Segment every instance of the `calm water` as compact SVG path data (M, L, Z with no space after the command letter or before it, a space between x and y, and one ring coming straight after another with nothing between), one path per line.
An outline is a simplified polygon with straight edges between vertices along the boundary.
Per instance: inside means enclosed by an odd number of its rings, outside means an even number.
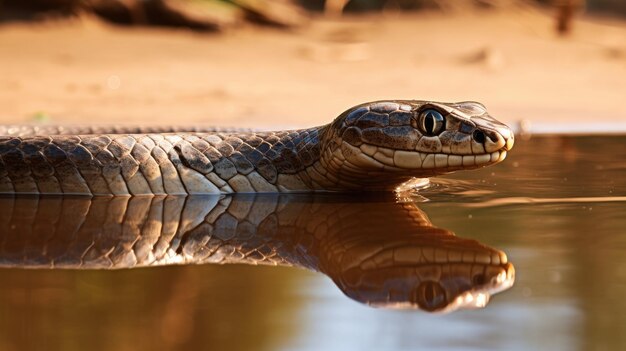
M429 188L400 198L388 194L364 197L239 197L235 199L98 200L21 198L0 200L0 267L0 324L0 350L152 350L156 349L247 350L341 350L488 349L613 350L626 348L626 254L626 137L552 137L518 141L504 164L435 180ZM211 261L288 264L302 267L203 264L114 270L19 269L10 266L34 267L55 266L131 267L180 261L182 255L191 263ZM485 308L433 314L424 311L455 307L455 296L478 298L494 294ZM427 265L438 253L445 252L449 260L471 251L474 263ZM515 268L515 282L510 288L511 274L502 280L502 253ZM177 218L163 218L164 213L177 213ZM174 229L158 223L180 223ZM401 256L400 248L415 254ZM184 235L161 236L165 231Z

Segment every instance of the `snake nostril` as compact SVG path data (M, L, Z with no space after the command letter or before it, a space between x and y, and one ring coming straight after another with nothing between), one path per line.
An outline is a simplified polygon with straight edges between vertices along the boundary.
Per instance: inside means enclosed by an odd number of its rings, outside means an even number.
M486 139L487 141L491 141L493 143L498 143L499 141L499 137L497 133L492 131L485 131Z
M477 129L473 132L472 136L475 141L479 143L484 143L485 141L485 134L481 131Z

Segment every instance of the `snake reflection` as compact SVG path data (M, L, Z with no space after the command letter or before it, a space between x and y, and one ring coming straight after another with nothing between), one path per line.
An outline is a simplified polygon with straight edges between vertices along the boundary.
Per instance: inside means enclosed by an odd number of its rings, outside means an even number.
M484 307L491 295L513 286L514 269L504 253L474 240L459 238L446 229L434 227L424 212L411 203L398 203L392 195L366 196L258 194L251 195L136 197L28 197L0 198L0 267L26 268L111 269L177 264L236 263L296 266L324 273L350 298L368 305L391 308L417 308L428 311L449 311L464 307Z

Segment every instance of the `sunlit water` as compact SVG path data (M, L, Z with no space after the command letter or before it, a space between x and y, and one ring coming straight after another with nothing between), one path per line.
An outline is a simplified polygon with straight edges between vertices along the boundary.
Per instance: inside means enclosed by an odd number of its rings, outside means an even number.
M517 272L514 286L493 296L486 308L434 314L422 311L375 308L350 298L326 275L298 268L239 265L194 265L108 270L52 270L13 268L0 269L0 350L153 350L157 349L244 350L344 350L485 349L614 350L626 348L626 303L622 302L626 287L626 137L550 137L519 141L504 163L478 171L454 174L434 181L428 188L401 198L383 197L390 212L400 203L414 203L437 227L505 253ZM407 229L399 226L373 226L364 219L368 231L389 237ZM11 218L33 218L27 211L20 211ZM13 245L3 233L2 251ZM36 232L56 223L41 223ZM37 253L22 249L23 257ZM367 206L356 201L351 206Z

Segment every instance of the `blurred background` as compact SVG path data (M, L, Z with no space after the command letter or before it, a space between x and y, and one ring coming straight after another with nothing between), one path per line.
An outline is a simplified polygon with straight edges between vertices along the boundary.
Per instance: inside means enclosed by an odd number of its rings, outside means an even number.
M347 108L366 101L383 99L476 100L485 104L494 116L523 132L626 133L626 2L622 0L310 0L0 0L0 123L203 124L257 128L287 128L325 124ZM519 141L504 164L467 174L473 193L530 202L503 206L474 206L479 201L442 193L433 201L419 205L439 226L505 251L519 272L513 290L496 296L487 309L440 316L373 309L348 300L326 277L306 271L272 267L226 266L187 266L121 271L48 271L0 270L0 350L99 350L212 349L244 350L401 349L616 350L625 348L626 308L623 297L626 285L624 196L626 192L623 138L573 139L560 137ZM529 196L547 197L535 202Z
M348 107L371 99L428 99L442 101L480 100L496 118L533 131L626 131L626 36L626 2L618 0L351 0L30 0L0 0L0 123L50 122L55 123L139 123L184 124L199 123L260 128L299 127L326 123Z

